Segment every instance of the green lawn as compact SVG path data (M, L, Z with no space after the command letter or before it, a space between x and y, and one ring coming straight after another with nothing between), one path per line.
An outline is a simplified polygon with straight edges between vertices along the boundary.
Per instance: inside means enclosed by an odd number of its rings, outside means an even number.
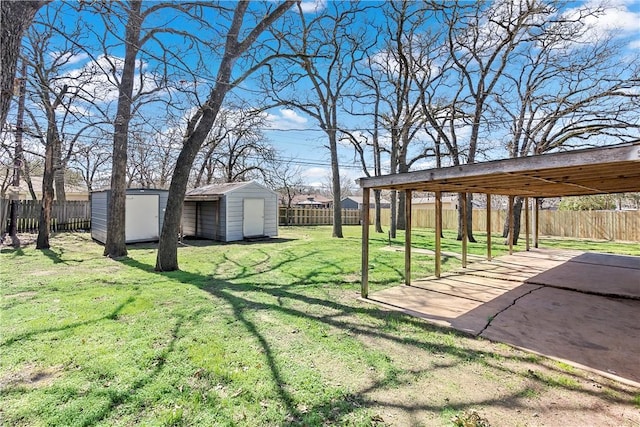
M131 245L127 259L113 260L101 257L102 248L85 234L60 234L53 237L51 250L3 248L0 255L1 311L0 334L0 421L2 425L103 426L156 425L248 426L275 425L447 425L475 411L494 425L526 425L539 422L568 425L589 416L583 424L633 425L640 420L637 391L575 368L497 344L468 337L398 313L384 311L358 299L360 288L360 228L345 227L345 239L331 239L329 227L281 228L279 239L267 242L220 244L204 241L188 241L179 251L181 272L154 273L155 253L154 245ZM381 250L389 243L385 236L371 233L371 292L402 281L404 253ZM640 255L638 245L589 242L588 249ZM433 272L433 257L416 253L412 272L419 277ZM432 248L432 230L413 230L415 247ZM447 233L443 250L458 252L460 243ZM480 234L479 243L470 245L471 253L484 253L484 237ZM550 243L576 248L582 243L564 240ZM495 238L494 255L506 251L499 238ZM460 261L449 256L443 267L456 268ZM402 246L402 235L390 244ZM546 408L554 408L544 419Z

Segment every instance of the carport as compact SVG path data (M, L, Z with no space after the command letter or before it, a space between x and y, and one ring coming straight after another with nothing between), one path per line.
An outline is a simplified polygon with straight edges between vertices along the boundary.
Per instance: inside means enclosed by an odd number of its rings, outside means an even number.
M537 215L539 198L640 191L640 141L613 146L549 154L359 179L363 191L362 268L361 294L363 298L468 332L528 349L640 383L640 368L635 367L640 347L640 258L580 253L569 251L530 250L529 235L532 221L534 247L538 248ZM462 271L442 276L440 266L442 256L440 244L442 207L441 192L482 193L487 196L487 215L490 215L490 196L509 195L509 219L513 224L513 203L516 196L524 197L524 223L527 252L509 255L493 261L491 254L491 221L487 221L487 261L468 267L466 249L466 225L462 237ZM405 285L369 295L369 191L378 189L404 191L406 195ZM435 192L435 277L411 283L411 196L413 191ZM528 201L533 198L533 222ZM465 212L467 207L462 203L461 209Z

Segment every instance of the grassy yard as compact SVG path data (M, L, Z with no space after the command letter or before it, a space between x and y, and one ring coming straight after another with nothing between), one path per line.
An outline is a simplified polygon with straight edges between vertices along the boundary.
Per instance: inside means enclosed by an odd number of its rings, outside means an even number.
M329 227L281 228L279 239L267 242L224 244L189 240L179 251L181 272L154 273L155 251L154 245L132 245L125 259L114 260L101 257L102 248L85 234L60 234L53 237L51 250L3 248L0 255L1 311L0 334L0 421L1 425L110 426L148 425L153 426L371 425L418 426L457 425L478 415L494 426L565 425L640 425L640 392L576 368L481 339L476 339L360 301L360 228L347 226L344 239L331 239ZM385 237L372 232L370 284L373 291L401 282L404 253L382 250L389 243ZM585 245L592 250L640 255L638 245L589 242ZM428 276L433 270L433 257L416 253L412 272L417 276ZM415 247L432 248L433 231L413 230ZM581 248L586 242L544 240L545 245ZM459 252L460 243L445 235L443 251ZM480 243L470 245L471 253L484 253L484 236L478 235ZM449 256L442 267L455 269L460 261ZM506 251L497 237L493 255ZM402 246L401 237L390 244Z

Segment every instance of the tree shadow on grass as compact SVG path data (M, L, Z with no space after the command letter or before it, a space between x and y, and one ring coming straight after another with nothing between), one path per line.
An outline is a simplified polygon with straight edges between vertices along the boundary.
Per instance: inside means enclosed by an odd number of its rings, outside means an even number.
M80 425L87 426L94 425L108 417L116 408L135 399L138 392L147 385L153 382L156 377L163 371L166 366L167 360L170 354L175 351L175 346L180 336L181 330L185 322L196 320L202 315L204 310L201 309L196 311L189 316L176 315L177 319L170 332L170 339L167 345L158 352L154 359L153 368L145 375L140 377L133 381L129 387L123 388L101 388L96 394L107 399L107 404L99 411L88 416L81 421Z
M118 316L128 305L133 303L136 299L135 295L132 295L118 305L109 313L101 317L84 321L71 323L61 326L50 327L27 332L10 337L0 343L0 348L9 346L15 343L30 339L37 336L48 333L59 332L72 329L79 327L95 324L107 320L115 320Z
M305 274L289 273L296 279L290 284L251 284L244 281L260 274L238 261L232 261L239 267L236 274L223 280L211 276L183 271L155 273L204 290L230 306L234 317L258 343L269 370L274 390L288 414L282 425L307 425L320 417L320 423L335 423L346 422L346 418L359 408L389 407L404 411L411 414L420 411L466 410L482 405L502 407L511 409L521 407L528 410L521 399L527 388L512 390L509 395L494 399L475 400L456 404L402 404L369 400L368 396L374 392L411 384L415 379L428 372L470 362L476 362L518 377L523 377L523 373L508 367L493 358L493 352L463 348L455 345L399 335L381 329L378 323L408 325L432 332L464 337L468 335L446 328L439 327L407 315L374 307L356 306L305 294L293 288L316 282L317 272L311 271ZM261 310L276 312L347 332L349 336L355 336L354 346L361 337L391 342L438 354L445 354L454 359L452 363L439 365L434 363L429 369L414 371L404 380L398 379L397 372L386 372L384 377L372 382L370 386L359 390L354 394L346 394L338 398L327 398L310 408L300 408L295 393L288 388L274 345L278 344L262 331L251 314ZM153 272L153 266L128 257L119 261L127 266L140 269L146 272ZM278 269L291 263L301 262L312 253L304 256L289 256L270 268ZM539 375L527 378L541 385L563 387L550 379ZM602 393L596 390L567 388L589 395L602 397ZM250 299L251 293L273 297L273 302ZM525 356L503 356L517 362L529 362ZM572 374L554 368L565 375L583 379L578 373ZM622 398L610 397L612 401L627 403ZM560 405L557 409L576 410L568 403L565 409ZM334 284L341 283L340 275L336 274ZM363 318L371 319L371 323L362 322ZM548 369L554 369L553 365L544 365ZM223 262L230 262L229 258L223 257ZM332 265L339 271L340 265Z

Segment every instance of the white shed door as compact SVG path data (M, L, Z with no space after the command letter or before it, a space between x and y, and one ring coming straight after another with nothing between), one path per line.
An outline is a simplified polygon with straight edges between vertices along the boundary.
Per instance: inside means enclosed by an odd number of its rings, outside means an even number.
M159 195L147 194L126 195L125 233L126 241L149 240L154 240L159 238Z
M258 236L264 235L264 199L254 199L248 198L244 200L243 229L243 234L245 237Z

